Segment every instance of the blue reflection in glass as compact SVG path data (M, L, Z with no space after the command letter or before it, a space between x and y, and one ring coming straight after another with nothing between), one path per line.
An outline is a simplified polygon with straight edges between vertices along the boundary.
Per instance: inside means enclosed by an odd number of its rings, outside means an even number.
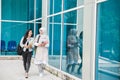
M97 66L96 75L96 80L119 80L120 78L120 64L119 66L120 62L120 44L119 46L120 42L120 9L119 11L120 7L120 0L108 0L108 1L101 3L98 4L97 8L98 12L97 17L97 47L96 52L97 50L96 54L97 53L96 59L99 60L95 63L97 63L96 68Z

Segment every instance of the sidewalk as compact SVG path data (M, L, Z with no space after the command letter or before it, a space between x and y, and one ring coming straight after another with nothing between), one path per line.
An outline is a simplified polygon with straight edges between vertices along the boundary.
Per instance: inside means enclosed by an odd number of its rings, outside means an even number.
M63 80L61 79L60 78L55 76L55 75L48 73L50 72L45 71L43 78L42 76L41 78L38 74L38 69L36 65L32 63L31 64L30 70L29 73L29 78L27 79L25 79L24 75L25 75L24 71L23 64L22 60L0 60L0 80Z

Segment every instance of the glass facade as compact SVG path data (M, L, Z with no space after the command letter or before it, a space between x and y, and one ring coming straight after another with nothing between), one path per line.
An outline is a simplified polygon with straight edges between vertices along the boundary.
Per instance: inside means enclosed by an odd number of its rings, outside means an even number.
M28 4L29 8L28 6L28 17L29 15L28 20L33 20L34 18L34 1L32 0L25 0L29 2L25 4Z
M2 34L1 39L1 50L0 55L17 55L16 49L17 51L17 46L19 43L22 37L28 29L32 29L33 33L36 34L39 32L34 30L34 29L38 30L38 28L42 27L41 26L41 21L43 21L38 19L37 18L41 18L42 14L41 9L42 11L42 0L36 0L36 9L35 11L34 8L34 1L32 0L16 0L18 1L14 0L2 0L1 3L2 4L1 7L1 20L2 18L1 27L1 36ZM36 27L34 28L34 21L32 20L35 20ZM36 18L36 19L33 18L35 18L34 14L36 10Z
M21 38L25 33L28 29L32 29L34 34L33 35L34 37L39 33L38 30L43 24L47 24L47 28L50 42L49 51L49 64L54 67L69 74L81 79L86 80L88 80L83 77L85 77L84 72L90 75L87 75L88 77L93 75L88 72L90 71L86 72L84 70L89 68L94 74L95 79L87 79L90 80L119 80L120 76L120 50L119 52L120 46L120 22L120 10L119 12L120 6L120 1L118 0L46 0L47 5L44 11L42 7L46 4L43 4L43 0L2 0L1 3L1 20L0 24L1 38L1 43L0 50L1 48L0 56L17 55L17 54L16 50ZM94 47L95 52L92 53L93 44L92 46L93 36L85 35L84 37L83 33L88 33L92 34L94 27L91 27L92 24L98 24L94 26L96 27L95 45L95 49ZM95 55L95 61L94 66L96 68L92 69L93 65L86 64L87 62L91 63L93 62L89 62L93 57L94 59L93 55ZM14 42L14 45L13 50L9 50L9 46L10 42ZM95 10L95 6L97 8L95 14L96 12L97 16L93 15L91 15L95 13L94 12L88 10ZM87 21L84 20L86 19L90 19L91 25L87 25ZM87 39L91 40L89 45L84 43L89 40L85 40ZM91 50L87 52L87 50L86 46L89 46ZM43 16L46 10L48 11L46 16ZM47 22L43 23L44 18L46 18ZM96 23L94 22L94 18L96 18ZM94 7L90 5L96 4ZM89 30L86 29L86 25L89 29ZM86 65L83 68L82 65ZM84 57L84 62L83 60Z
M73 63L69 64L67 64L68 60L68 56L72 55L70 53L69 55L68 46L68 37L71 30L72 29L73 29L77 30L77 34L74 36L79 37L80 34L83 30L83 8L78 9L74 9L74 8L81 7L81 5L83 5L84 0L69 0L71 1L63 0L58 0L60 1L54 0L50 0L48 4L49 4L49 8L50 7L48 11L50 11L48 16L48 21L49 35L51 43L50 44L49 55L50 53L49 60L49 64L50 64L55 67L72 75L74 75L80 78L81 78L81 76L82 70L80 66L81 66L81 64L76 61L75 63L73 59ZM77 47L75 48L79 51L76 51L76 57L74 57L74 54L73 54L72 58L75 58L77 60L77 56L78 58L79 57L81 61L81 59L79 53L80 55L79 47ZM71 67L75 69L72 71ZM69 71L67 70L68 68L69 66ZM80 44L78 43L77 43L78 45ZM74 48L71 49L74 50ZM75 52L71 52L73 53L74 53ZM58 64L53 64L56 63ZM79 43L79 40L78 41ZM80 70L79 68L80 67Z
M71 0L67 1L69 0L64 0L64 10L69 10L67 9L76 8L78 6L80 6L84 4L84 0ZM72 4L72 5L71 6L71 4Z
M5 48L1 54L2 55L17 55L16 48L17 50L17 46L20 41L22 37L25 33L27 29L32 29L33 31L34 28L33 23L26 23L28 24L24 23L10 22L2 22L1 25L5 27L3 27L1 28L2 32L1 30L1 35L5 35L3 36L1 36L1 41L2 39L5 43L4 47L5 45ZM14 42L14 43L11 42L15 41Z
M1 6L2 10L2 20L14 20L23 21L27 21L28 19L28 0L2 0L1 4L2 2L2 8Z

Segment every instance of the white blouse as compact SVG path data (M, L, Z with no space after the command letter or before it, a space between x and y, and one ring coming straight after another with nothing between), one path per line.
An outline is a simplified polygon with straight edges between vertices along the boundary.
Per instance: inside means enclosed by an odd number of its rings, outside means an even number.
M36 37L34 45L37 46L43 42L48 42L45 46L45 47L49 47L49 39L47 35L42 35L38 34ZM40 36L40 38L38 37ZM39 38L39 41L38 39ZM37 43L37 41L38 41L38 42Z
M24 37L23 36L20 42L20 46L24 49L23 50L25 53L26 49L24 46L27 45L28 42L28 45L32 45L32 48L29 48L29 50L28 48L29 52L33 51L33 47L34 45L33 44L34 38L31 37L30 39L29 37L24 45L23 42Z

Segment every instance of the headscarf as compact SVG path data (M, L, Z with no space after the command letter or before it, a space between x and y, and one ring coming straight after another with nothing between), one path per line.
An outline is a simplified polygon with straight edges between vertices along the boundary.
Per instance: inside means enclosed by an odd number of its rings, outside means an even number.
M44 35L46 32L46 28L42 27L38 30L42 30Z
M77 34L77 30L75 29L71 29L69 35L76 35Z

